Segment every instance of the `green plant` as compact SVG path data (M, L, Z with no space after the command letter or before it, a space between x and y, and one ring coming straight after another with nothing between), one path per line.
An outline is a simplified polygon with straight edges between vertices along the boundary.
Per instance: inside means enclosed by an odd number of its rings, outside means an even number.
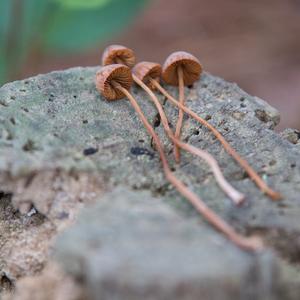
M56 52L63 54L80 52L95 45L118 32L130 22L135 14L138 13L148 0L0 0L0 84L15 78L22 65L30 53L40 53L44 54Z

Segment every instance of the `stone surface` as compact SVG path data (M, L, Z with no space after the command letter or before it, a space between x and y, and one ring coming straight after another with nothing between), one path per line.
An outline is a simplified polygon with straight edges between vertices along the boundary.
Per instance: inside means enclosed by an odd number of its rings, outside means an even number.
M33 206L28 213L22 214L13 207L11 201L11 195L1 195L0 201L0 282L4 280L4 288L15 283L17 279L24 276L33 275L41 271L48 258L49 250L57 234L74 222L78 212L83 206L93 202L95 195L91 193L81 194L79 199L77 192L78 188L82 187L84 181L90 180L89 187L94 189L94 193L98 195L102 193L101 189L102 185L98 180L97 184L88 176L82 173L78 181L71 177L57 173L55 178L57 185L60 181L60 190L53 189L45 190L44 195L42 192L42 186L40 186L40 197L46 196L52 193L53 195L51 208L48 211L47 217L38 212ZM76 181L69 185L65 185L66 182L70 183L72 180ZM77 188L72 188L73 184ZM2 285L0 283L0 291Z
M51 261L51 262L47 264L43 270L40 275L32 276L25 277L19 280L16 288L14 293L4 293L3 300L63 300L81 300L86 299L84 292L84 288L81 287L80 283L77 282L72 278L66 275L65 273L58 264Z
M280 134L283 138L287 140L293 144L297 144L299 141L300 137L300 133L299 131L295 129L288 128L284 130L283 130Z
M1 276L14 284L19 277L39 273L46 261L56 235L72 223L81 207L96 200L100 202L104 192L113 190L120 185L124 185L131 191L147 190L160 201L164 201L166 209L181 215L182 220L190 219L195 223L193 229L193 241L203 237L201 244L206 244L208 235L225 242L222 252L227 253L233 247L224 241L169 185L164 178L156 151L128 101L107 102L95 91L94 76L97 68L75 68L69 70L42 75L5 85L0 90L0 181L2 190L10 195L14 208L25 214L20 214L7 204L7 196L0 199L2 214L0 231L1 237L0 262ZM273 129L279 121L279 113L260 98L250 96L237 86L206 73L193 88L186 88L187 105L218 128L235 149L257 170L270 185L283 194L284 198L282 202L273 202L263 195L208 131L193 120L185 118L183 139L196 146L206 149L216 157L225 174L232 184L247 195L247 201L242 207L236 208L217 186L208 167L198 159L188 154L183 154L180 166L175 166L172 161L172 148L165 136L155 109L144 93L134 88L133 93L164 142L176 174L217 212L241 232L247 234L259 234L276 253L277 259L284 258L292 269L299 265L300 249L299 196L300 186L299 143L293 134L278 134ZM173 127L176 122L177 110L160 96ZM299 273L295 270L296 275L287 276L285 287L286 292L291 281L295 287L299 284ZM211 242L203 248L209 254L211 245L212 258L216 250ZM225 254L218 261L227 267L230 260ZM36 216L31 214L32 204L43 222L36 222ZM241 262L245 254L235 249ZM177 95L176 88L168 88L172 94ZM18 225L14 227L9 224L15 218ZM20 255L19 248L23 246L25 255ZM143 261L150 267L146 253ZM95 278L88 277L88 283L92 284ZM27 222L33 222L33 226L26 226ZM255 268L254 277L260 273ZM249 265L256 264L250 258ZM144 200L150 199L148 193ZM46 229L50 231L44 235ZM40 247L33 247L37 243ZM183 233L177 237L182 238Z
M157 198L152 197L149 192L131 191L126 188L118 188L113 192L106 195L98 204L84 212L79 219L77 225L69 230L58 239L55 255L64 268L76 278L86 278L90 299L122 299L126 300L145 299L199 299L200 295L204 299L276 299L278 281L275 262L271 253L267 252L255 255L243 252L236 248L210 228L203 227L196 220L188 220Z

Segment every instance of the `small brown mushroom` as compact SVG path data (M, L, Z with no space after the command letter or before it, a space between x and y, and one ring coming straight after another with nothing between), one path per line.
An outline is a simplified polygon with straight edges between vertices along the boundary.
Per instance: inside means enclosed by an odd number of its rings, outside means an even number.
M96 77L96 86L99 92L108 100L116 100L124 98L126 96L122 90L115 88L115 84L119 84L128 91L132 85L133 81L131 72L129 68L123 65L117 64L113 64L102 68L101 70L97 72Z
M161 67L159 64L150 62L141 62L136 64L132 70L133 76L135 76L135 81L139 86L145 90L151 99L154 103L159 113L164 128L168 136L173 143L179 147L205 160L210 167L215 177L217 182L224 192L232 199L235 204L241 204L245 197L227 182L223 175L217 162L208 152L204 151L193 146L189 144L181 142L180 140L176 139L174 134L171 128L170 128L168 120L163 108L155 94L151 91L154 87L150 80L154 80L159 83L160 78L161 74Z
M112 64L116 64L116 63L128 66L130 69L134 66L136 58L133 50L121 45L111 45L106 48L102 56L102 65L104 66ZM162 67L158 64L149 62L147 66L142 63L141 67L135 68L137 72L133 72L132 76L134 81L138 84L138 77L142 77L150 71L150 75L149 73L148 76L152 80L159 80L162 72ZM139 75L134 73L139 72ZM139 64L135 65L139 67ZM154 88L153 84L151 88Z
M151 84L153 86L161 93L175 106L182 110L198 122L203 125L211 131L214 136L218 139L225 149L247 173L250 177L256 184L260 188L262 192L266 194L274 200L278 200L282 198L281 194L275 191L268 186L253 168L249 165L247 161L240 156L231 146L217 129L209 123L209 122L202 118L190 109L186 107L186 106L179 102L166 91L156 79L152 79L148 75L147 79Z
M171 85L179 86L179 101L183 106L185 102L184 91L184 86L192 84L199 79L202 71L202 67L198 59L191 54L183 51L178 51L171 54L166 60L164 64L163 69L162 77L165 82ZM183 123L183 110L179 109L178 121L176 126L175 137L180 139L182 125ZM175 158L178 163L180 160L180 152L179 147L175 145L174 149L175 153Z
M135 55L133 51L133 50L121 45L109 45L104 51L102 57L102 64L103 66L113 64L123 64L131 68L135 65Z
M163 66L163 70L162 77L164 81L168 84L175 86L179 86L179 73L180 68L182 70L182 74L184 85L189 86L187 85L192 85L195 81L199 80L200 76L202 72L202 67L199 61L196 57L189 53L184 51L178 51L172 53L166 60Z
M154 81L160 82L160 78L162 73L162 68L160 64L156 63L143 61L135 65L132 70L133 76L134 76L147 85L151 90L155 89L155 87L151 82L151 80L156 80Z
M257 251L263 248L261 240L255 237L245 237L239 234L227 223L221 218L202 201L202 199L195 194L175 176L171 170L161 142L154 129L148 121L137 102L130 92L128 86L128 80L130 83L130 70L128 67L120 65L115 65L111 66L106 66L101 68L96 77L96 86L105 98L107 95L109 100L120 99L121 95L125 95L129 100L131 104L140 118L144 126L149 134L153 139L160 157L162 164L163 170L167 180L176 188L178 192L186 198L194 207L198 212L204 216L206 220L222 233L230 240L240 248L250 251ZM124 84L124 78L126 83Z

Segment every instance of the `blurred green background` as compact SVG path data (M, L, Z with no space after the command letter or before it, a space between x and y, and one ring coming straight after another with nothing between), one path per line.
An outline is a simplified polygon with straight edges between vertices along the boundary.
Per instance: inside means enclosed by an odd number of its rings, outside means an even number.
M251 94L263 98L280 111L282 120L278 130L288 127L300 128L300 0L253 0L249 1L233 0L70 0L0 0L0 85L5 82L28 77L40 73L77 66L99 65L102 50L111 43L125 45L135 50L138 60L148 60L162 63L169 53L176 50L187 50L198 57L206 70L227 80L236 82L245 90Z
M127 25L141 9L145 4L147 0L0 0L0 41L1 45L0 52L0 84L17 78L24 63L30 56L35 55L35 63L39 63L39 59L46 54L53 52L63 55L70 53L78 53L83 51L106 39L111 35L117 32Z

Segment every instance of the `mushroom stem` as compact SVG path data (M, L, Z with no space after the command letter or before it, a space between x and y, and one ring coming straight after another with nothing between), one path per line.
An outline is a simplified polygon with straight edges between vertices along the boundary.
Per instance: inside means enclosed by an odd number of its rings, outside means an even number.
M140 118L144 126L152 138L155 144L160 157L165 175L167 179L178 191L182 195L189 201L198 212L204 216L206 220L222 233L230 240L235 244L241 248L248 251L257 251L262 249L263 247L261 240L255 237L245 237L239 234L227 223L221 218L202 201L200 197L199 197L191 191L179 180L175 177L170 168L161 142L154 129L150 124L146 118L137 102L127 89L123 88L120 84L116 82L112 82L115 88L119 89L129 100L131 104Z
M182 142L175 137L173 132L169 125L167 117L165 113L161 104L158 99L149 87L141 80L133 74L133 79L140 87L144 89L154 103L159 113L164 128L168 136L173 143L179 148L181 148L203 159L210 167L214 175L217 182L223 191L231 198L233 202L237 205L241 204L245 198L243 194L238 191L227 182L222 173L216 160L207 152L199 149L191 145Z
M261 190L261 191L269 196L273 200L278 200L282 198L281 194L271 189L248 163L248 162L241 157L230 145L216 128L214 127L204 119L199 116L194 112L185 106L180 103L165 90L156 80L150 79L151 83L174 105L181 109L190 116L210 130L221 143L226 151L233 157L248 174L251 178Z
M184 105L185 100L184 93L184 86L183 71L181 66L180 65L177 69L178 80L179 96L179 103L183 105ZM180 140L181 133L181 129L183 124L184 111L180 108L179 109L178 118L176 126L175 135L176 138ZM174 149L175 157L176 162L179 163L180 161L180 150L178 145L175 145Z

